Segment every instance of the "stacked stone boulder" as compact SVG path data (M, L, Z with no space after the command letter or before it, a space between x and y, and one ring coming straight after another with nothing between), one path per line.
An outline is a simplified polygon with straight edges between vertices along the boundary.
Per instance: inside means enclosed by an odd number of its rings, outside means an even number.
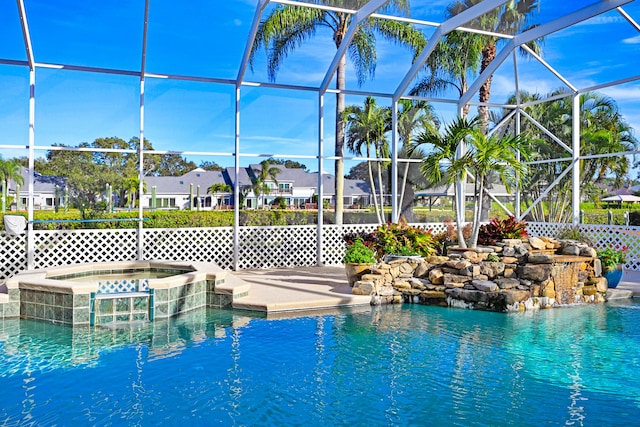
M388 257L373 268L371 274L364 275L361 280L354 284L353 294L372 295L372 304L395 303L405 302L506 312L556 307L566 305L604 302L607 289L607 280L601 277L602 268L594 249L580 242L542 237L524 240L512 239L503 241L493 246L474 249L450 248L448 256L420 257Z

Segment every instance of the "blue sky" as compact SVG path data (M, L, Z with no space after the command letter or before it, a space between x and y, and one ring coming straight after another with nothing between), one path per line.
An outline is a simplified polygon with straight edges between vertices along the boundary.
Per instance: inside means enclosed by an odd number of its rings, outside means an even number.
M146 72L230 79L236 77L258 0L191 0L177 3L166 0L154 0L150 6ZM106 2L67 0L25 0L36 62L136 70L140 68L144 1L114 0ZM139 82L137 77L38 68L36 72L36 144L42 146L58 143L73 145L101 137L116 136L125 139L139 135ZM229 153L234 150L234 91L232 85L147 78L145 89L145 137L159 150ZM614 11L547 37L543 47L543 58L577 87L585 87L637 75L640 62L640 33ZM279 90L260 87L244 87L242 91L241 139L242 151L254 154L274 154L303 162L312 170L317 170L317 160L296 157L317 155L317 97L314 92ZM0 64L0 145L26 145L28 141L28 71L25 67ZM317 36L285 59L276 83L318 86L336 50L328 32L318 31ZM411 56L401 48L379 41L376 77L358 88L350 65L347 80L347 88L392 93L411 65ZM15 1L0 2L0 58L20 61L26 58ZM519 61L518 69L522 88L531 92L548 93L563 84L535 61ZM640 82L600 90L616 99L625 118L640 132ZM492 102L503 102L514 91L512 62L508 62L499 69L493 80ZM546 22L592 2L588 0L567 2L542 0L538 22ZM419 19L441 22L447 1L414 1L411 16ZM327 97L325 155L333 155L333 97ZM248 69L245 79L249 81L267 81L264 58L259 56L253 73ZM187 158L195 161L212 160L224 166L233 165L232 157L194 155ZM456 113L453 106L446 104L434 104L438 113L446 121ZM636 21L640 21L640 1L623 7ZM3 158L26 154L26 150L0 149ZM348 104L362 104L363 97L349 96ZM261 161L256 157L244 157L243 164ZM347 162L347 171L356 162Z

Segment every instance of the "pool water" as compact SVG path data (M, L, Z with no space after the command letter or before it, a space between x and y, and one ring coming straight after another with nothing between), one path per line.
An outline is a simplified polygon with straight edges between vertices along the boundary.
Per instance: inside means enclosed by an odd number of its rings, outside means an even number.
M636 425L640 419L640 303L623 303L556 309L524 314L504 314L410 305L378 307L276 319L229 310L203 309L171 320L112 328L82 328L25 320L5 320L0 329L0 425L127 425L320 426L339 425L362 426L447 426Z

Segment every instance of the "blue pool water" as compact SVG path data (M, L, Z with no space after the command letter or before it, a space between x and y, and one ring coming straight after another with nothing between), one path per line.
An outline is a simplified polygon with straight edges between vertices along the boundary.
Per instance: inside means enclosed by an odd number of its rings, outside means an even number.
M549 310L526 314L503 314L419 306L389 306L273 320L227 310L202 310L166 322L109 329L74 328L29 320L6 320L0 324L0 425L15 426L84 425L128 425L321 426L338 425L361 426L450 426L638 425L640 418L640 303L623 303Z

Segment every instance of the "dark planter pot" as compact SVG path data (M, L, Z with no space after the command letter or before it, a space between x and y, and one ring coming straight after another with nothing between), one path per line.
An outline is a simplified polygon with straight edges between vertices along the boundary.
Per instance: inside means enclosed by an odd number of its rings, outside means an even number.
M623 276L624 270L622 265L618 265L617 267L604 273L604 276L607 280L609 288L616 288L621 281Z

